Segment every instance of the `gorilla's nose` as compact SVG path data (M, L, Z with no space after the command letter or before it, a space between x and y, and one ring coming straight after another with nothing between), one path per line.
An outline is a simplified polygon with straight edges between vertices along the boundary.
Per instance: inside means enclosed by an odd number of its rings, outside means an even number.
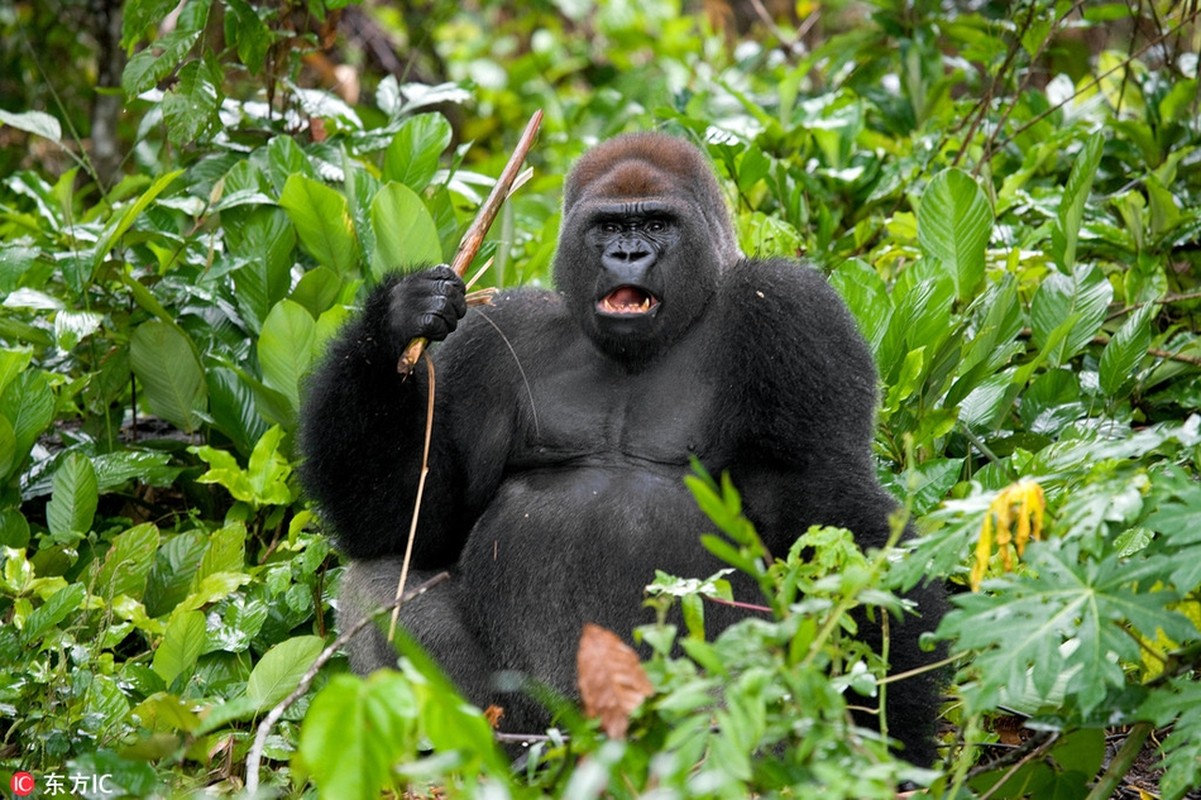
M654 253L644 245L638 244L614 244L603 254L602 263L605 270L623 282L637 283L644 279L655 260Z

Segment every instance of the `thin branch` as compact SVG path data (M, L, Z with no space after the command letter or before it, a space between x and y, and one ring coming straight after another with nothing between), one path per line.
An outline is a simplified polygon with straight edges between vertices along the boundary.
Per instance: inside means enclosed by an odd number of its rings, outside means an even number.
M395 594L387 640L390 644L394 640L395 632L398 622L400 604L399 600L403 597L407 581L426 481L429 473L429 456L432 438L435 398L435 370L432 361L427 353L421 352L426 364L428 377L426 422L424 436L421 468L408 536L399 579Z
M980 796L980 800L987 800L1002 788L1005 784L1017 771L1030 762L1042 756L1058 739L1058 734L1048 735L1045 739L1016 761L1008 771L984 794Z
M532 146L542 119L542 111L538 110L531 117L513 153L489 195L480 208L475 219L462 238L459 249L451 265L456 274L463 276L480 248L487 233L518 176L525 158ZM423 336L409 342L397 365L397 372L407 377L411 373L428 342Z
M348 642L377 617L404 603L409 602L450 578L449 572L442 572L433 576L405 595L365 616L337 637L320 653L302 677L296 689L271 709L258 727L254 742L247 756L246 781L246 794L253 796L259 788L259 772L268 734L289 707L306 694L323 666Z

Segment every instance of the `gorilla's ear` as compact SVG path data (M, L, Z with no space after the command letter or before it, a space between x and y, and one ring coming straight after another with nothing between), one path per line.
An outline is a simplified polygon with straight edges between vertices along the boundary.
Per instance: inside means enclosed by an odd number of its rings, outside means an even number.
M704 154L694 145L680 138L657 132L641 132L621 135L596 146L579 159L567 178L564 196L564 219L568 218L581 201L596 199L642 199L671 197L685 200L700 214L703 227L708 233L712 254L719 265L725 268L744 257L738 246L728 207L711 165Z

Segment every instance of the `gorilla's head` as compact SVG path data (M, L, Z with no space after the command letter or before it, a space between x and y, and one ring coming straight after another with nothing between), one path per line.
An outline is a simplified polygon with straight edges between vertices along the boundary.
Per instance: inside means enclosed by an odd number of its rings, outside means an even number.
M702 313L716 287L720 272L741 258L725 203L710 165L700 151L683 140L659 133L636 133L611 139L583 155L566 180L563 219L554 269L555 282L587 334L605 352L618 359L635 362L647 360L678 339Z

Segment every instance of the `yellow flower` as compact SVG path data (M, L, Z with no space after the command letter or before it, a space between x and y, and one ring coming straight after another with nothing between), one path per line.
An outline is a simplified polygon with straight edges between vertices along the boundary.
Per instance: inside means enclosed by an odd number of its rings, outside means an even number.
M979 589L990 562L994 540L1000 557L1003 571L1011 571L1014 566L1014 550L1019 558L1023 555L1025 547L1030 539L1041 539L1045 509L1045 496L1042 488L1035 480L1023 479L1000 491L990 505L982 525L970 577L971 586L974 592Z

